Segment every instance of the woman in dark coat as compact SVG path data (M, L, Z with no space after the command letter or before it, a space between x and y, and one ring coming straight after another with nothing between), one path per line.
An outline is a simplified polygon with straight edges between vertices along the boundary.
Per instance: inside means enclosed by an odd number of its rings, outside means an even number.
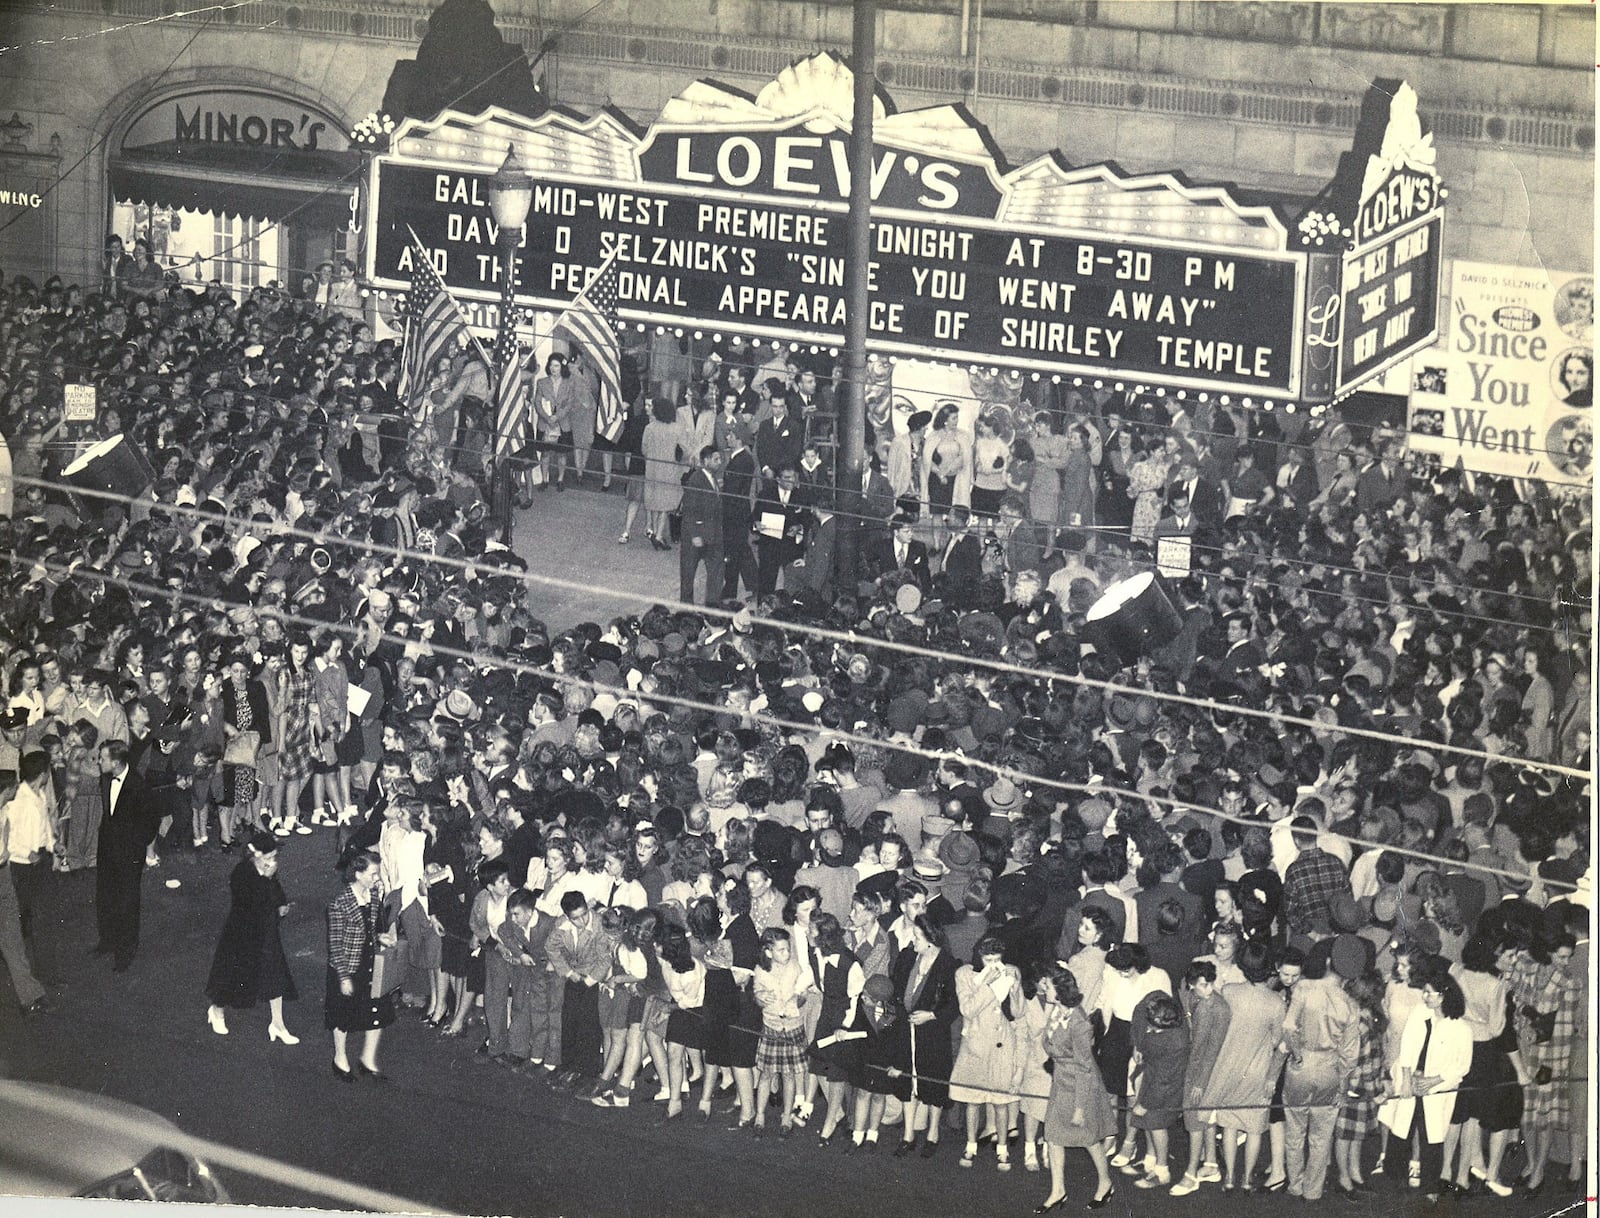
M455 1009L459 1009L465 1001L467 980L472 958L472 938L466 894L469 878L461 830L454 825L442 824L440 814L430 805L424 805L422 827L428 839L424 849L424 867L428 885L428 909L441 940L440 970L444 978L439 1004L427 1012L427 1022L435 1028L442 1025L450 1008L449 997L453 993Z
M269 1038L291 1046L299 1042L283 1022L283 1001L298 997L279 933L279 920L290 906L277 876L278 842L269 834L256 832L247 844L246 857L236 865L230 879L231 905L212 963L205 992L212 1002L207 1015L213 1031L222 1036L228 1033L223 1008L249 1009L266 997L271 1011Z
M910 1154L919 1117L926 1116L926 1130L921 1156L930 1159L937 1151L942 1111L949 1101L949 1080L954 1064L952 1027L960 1011L955 980L957 963L947 948L943 929L924 914L914 918L909 944L896 958L891 973L894 995L905 1015L891 1030L894 1094L906 1104L902 1142L894 1153L898 1158Z
M393 995L372 995L375 960L380 938L378 926L381 903L376 891L380 881L380 862L376 852L366 851L351 856L340 868L345 885L328 908L328 960L325 1000L325 1025L333 1034L333 1072L343 1082L354 1082L358 1071L382 1080L376 1057L382 1029L393 1023L395 1016ZM347 1036L354 1031L366 1032L359 1062L353 1070L347 1055ZM385 946L392 945L396 936L392 930L382 933Z

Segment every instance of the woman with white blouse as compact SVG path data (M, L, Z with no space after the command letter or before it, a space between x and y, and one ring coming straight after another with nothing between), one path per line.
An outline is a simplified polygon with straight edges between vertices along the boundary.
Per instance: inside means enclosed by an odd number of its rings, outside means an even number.
M440 931L430 912L424 853L429 840L421 825L423 806L414 800L391 804L388 818L380 833L379 845L380 875L386 902L398 911L398 923L406 948L406 963L411 970L425 970L431 981L430 1009L439 1009L443 1005Z

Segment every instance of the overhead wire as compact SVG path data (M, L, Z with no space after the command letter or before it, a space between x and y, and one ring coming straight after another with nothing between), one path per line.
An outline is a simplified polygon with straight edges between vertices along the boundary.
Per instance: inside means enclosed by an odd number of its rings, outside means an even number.
M1227 556L1230 562L1247 561L1255 568L1286 565L1308 570L1320 569L1365 579L1394 579L1391 573L1345 566L1328 559L1300 558L1288 555L1230 551L1227 547L1191 541L1190 551ZM1544 608L1551 606L1550 596L1486 587L1462 581L1428 580L1409 575L1404 577L1406 584L1453 593L1489 593L1498 598L1530 602ZM1558 626L1429 604L1428 611L1441 617L1550 633L1561 633ZM1348 602L1387 606L1388 599L1342 588L1313 588L1252 576L1253 584ZM105 370L101 379L165 380L168 384L177 373L157 374L113 369ZM886 523L881 518L840 506L823 507L832 516L880 526ZM1122 530L1117 526L1062 526L1057 522L1046 523L1058 532L1101 533ZM405 414L374 411L360 413L360 420L409 419ZM430 445L430 451L465 454L477 452L468 445ZM610 477L625 484L643 481L648 475L614 470ZM697 467L689 461L676 460L659 462L686 471ZM266 390L244 395L249 400L277 400ZM547 454L552 460L571 450L551 447ZM539 456L520 456L515 459L530 465L543 459ZM1042 522L1026 513L1020 519L1036 525ZM836 498L851 494L829 486ZM610 452L627 460L634 454Z
M1408 749L1476 758L1487 763L1502 763L1588 781L1589 770L1344 724L1323 724L1311 718L1245 706L1221 705L1195 696L1069 674L987 657L943 651L939 649L801 622L790 622L717 606L702 606L670 597L635 593L542 573L493 568L494 573L524 582L589 596L604 595L616 600L665 606L677 611L718 618L732 625L738 619L783 633L800 634L860 649L874 648L943 663L969 666L1036 681L1041 678L1096 690L1109 695L1125 695L1303 728L1321 733L1352 736ZM412 558L482 575L488 566L484 560L450 557L362 540L331 537L327 532L273 524L272 535L341 546L385 558ZM208 522L249 526L249 522L235 516L205 512L197 507L161 504L161 510ZM77 495L128 505L150 501L108 490L69 488ZM12 479L22 485L68 486L23 475Z
M741 710L659 690L646 692L570 674L509 657L495 657L430 641L423 644L431 654L568 685L577 685L614 694L620 701L663 704L716 715L729 714L783 730L872 749L903 752L938 764L959 756L954 750L932 750L915 743L863 735L855 731L786 719L763 711ZM1263 827L1263 821L1197 803L1099 782L1074 782L1027 774L1016 767L959 754L960 763L1024 785L1080 795L1111 796L1160 805L1177 812L1194 812L1249 828ZM1523 883L1533 882L1573 890L1577 885L1468 861L1458 861L1410 848L1322 830L1318 835L1369 849L1378 849L1446 867L1465 868ZM179 601L210 606L214 598L89 568L42 564L66 578L113 585L170 604ZM280 621L314 632L358 629L290 611L275 612ZM405 648L419 645L416 638L384 631L376 632L377 640ZM16 568L37 563L12 554L0 554L0 560Z

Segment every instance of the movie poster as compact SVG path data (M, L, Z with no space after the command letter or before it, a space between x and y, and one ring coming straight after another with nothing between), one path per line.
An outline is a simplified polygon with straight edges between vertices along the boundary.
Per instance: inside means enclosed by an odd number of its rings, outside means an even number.
M1590 484L1594 467L1593 408L1593 276L1584 274L1459 261L1453 267L1449 316L1444 341L1413 358L1410 403L1411 451L1435 454L1443 466L1569 485Z

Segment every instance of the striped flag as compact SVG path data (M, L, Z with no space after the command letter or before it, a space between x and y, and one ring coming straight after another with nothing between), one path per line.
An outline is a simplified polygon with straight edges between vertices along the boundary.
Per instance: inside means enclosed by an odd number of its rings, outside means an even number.
M505 322L501 325L494 352L494 367L499 370L495 393L495 460L519 454L529 441L526 402L530 377L528 366L523 359L515 337L513 324Z
M620 387L620 352L617 336L618 308L618 275L614 251L596 276L558 319L552 337L564 337L585 349L599 377L600 385L595 432L613 442L621 434L625 414Z
M399 391L401 399L407 402L414 414L420 414L429 371L444 355L453 355L463 338L472 338L465 315L440 278L420 241L412 230L414 262L412 285L406 307L404 335L404 355ZM479 357L492 368L482 346L473 338Z

